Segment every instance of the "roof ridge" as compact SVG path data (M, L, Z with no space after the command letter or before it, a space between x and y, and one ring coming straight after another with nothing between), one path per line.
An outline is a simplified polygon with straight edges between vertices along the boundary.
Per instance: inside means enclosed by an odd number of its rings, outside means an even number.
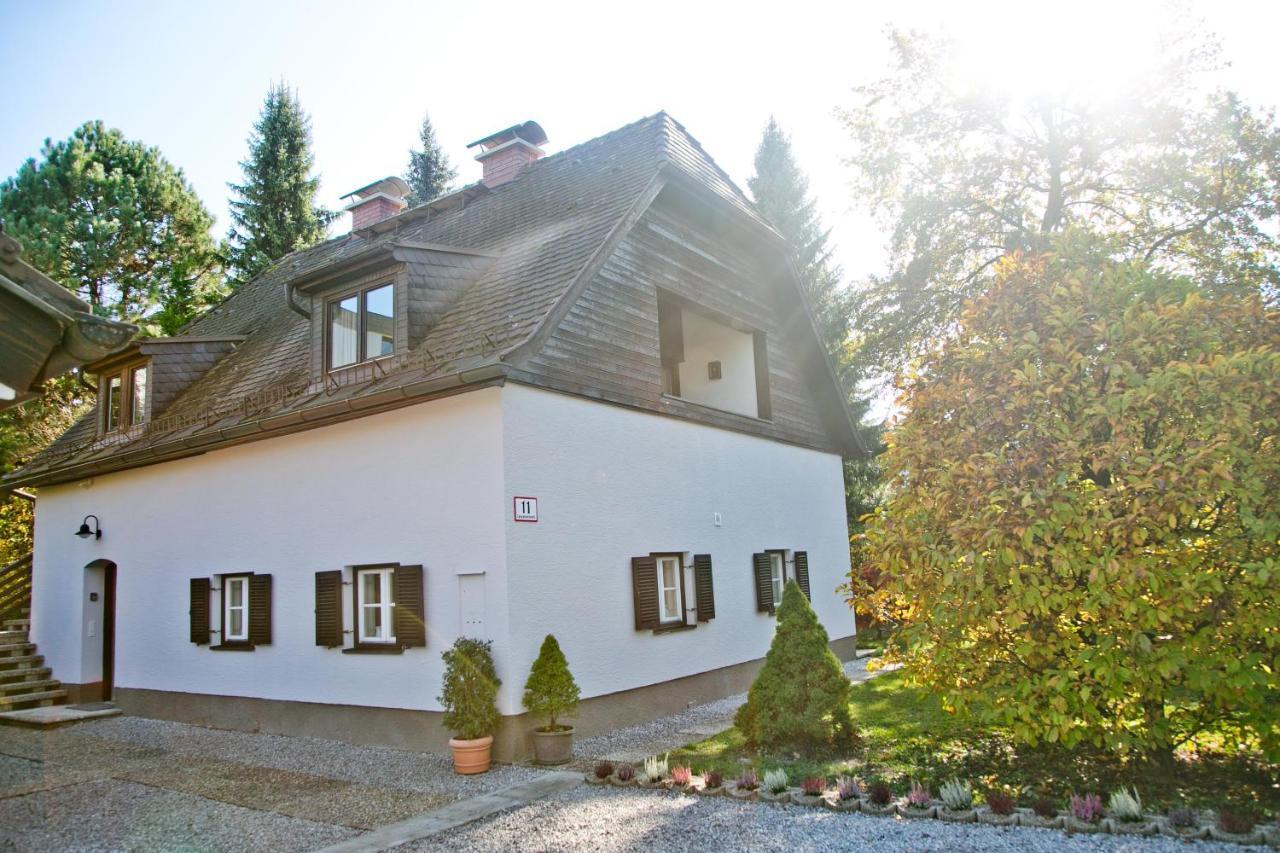
M753 201L749 198L729 175L716 161L693 134L679 121L664 110L657 114L662 116L667 124L672 125L689 143L696 151L733 190L737 197L747 205L751 211L756 212L756 207ZM670 130L664 127L664 132L669 136Z

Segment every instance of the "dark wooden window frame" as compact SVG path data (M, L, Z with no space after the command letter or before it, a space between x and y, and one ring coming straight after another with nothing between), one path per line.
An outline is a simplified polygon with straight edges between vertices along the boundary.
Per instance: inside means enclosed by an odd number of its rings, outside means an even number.
M98 423L99 433L103 435L126 432L135 427L143 425L149 417L149 411L145 413L143 419L135 423L133 408L133 379L135 371L144 368L148 370L148 410L151 398L154 394L154 377L150 370L152 360L148 358L127 361L98 376ZM109 410L109 391L111 379L120 378L119 422L113 427L108 426Z
M394 634L389 642L369 642L360 640L360 597L359 586L361 573L367 571L391 569L393 574L389 588L393 606L395 605L394 595L395 591L394 572L402 565L398 563L359 564L351 567L352 599L353 622L352 631L353 644L351 648L343 649L344 653L388 654L403 654L404 648ZM390 628L393 633L395 629L394 610L392 610Z
M396 315L398 296L395 276L373 284L347 289L325 297L323 314L324 338L324 373L339 372L381 359L393 357L400 343L395 328L398 319ZM392 290L392 324L393 332L392 345L393 351L391 355L370 357L366 354L367 338L367 313L365 307L365 294L389 286ZM357 296L357 357L354 362L340 366L332 366L332 345L333 341L331 313L337 304L352 296Z
M251 651L255 650L255 645L247 639L250 634L250 579L255 572L235 572L217 575L219 586L213 589L219 592L219 643L210 646L210 650L217 651ZM240 578L245 579L245 596L244 623L246 636L246 640L228 640L226 618L227 607L226 592L226 580Z
M654 634L688 630L698 627L696 612L693 621L689 621L689 611L687 598L685 552L652 552L648 555L653 558L656 564L660 559L673 557L678 560L681 598L680 602L681 616L681 621L661 622L662 605L661 598L661 584L659 583L657 593L659 597L658 605L659 623L653 630Z

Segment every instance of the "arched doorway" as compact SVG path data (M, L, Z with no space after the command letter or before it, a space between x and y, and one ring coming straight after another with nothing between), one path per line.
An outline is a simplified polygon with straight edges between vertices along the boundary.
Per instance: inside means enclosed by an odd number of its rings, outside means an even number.
M104 701L112 698L114 683L116 575L117 567L113 561L99 558L87 564L85 581L86 599L84 604L83 671L90 674L96 670L100 673L98 696L85 699L97 698Z

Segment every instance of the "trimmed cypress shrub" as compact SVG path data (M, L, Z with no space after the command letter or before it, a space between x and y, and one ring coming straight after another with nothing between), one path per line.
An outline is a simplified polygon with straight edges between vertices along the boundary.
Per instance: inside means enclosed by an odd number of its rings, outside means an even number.
M554 635L548 634L543 641L539 655L533 664L524 689L523 705L533 716L547 719L547 725L538 731L551 732L564 730L570 727L558 723L559 716L573 716L579 703L580 691L568 667L567 661Z
M828 646L828 635L796 582L792 579L786 585L777 614L777 628L763 667L749 690L747 702L737 712L734 722L750 745L769 750L783 748L808 749L824 745L851 745L857 737L849 709L851 684L841 664Z

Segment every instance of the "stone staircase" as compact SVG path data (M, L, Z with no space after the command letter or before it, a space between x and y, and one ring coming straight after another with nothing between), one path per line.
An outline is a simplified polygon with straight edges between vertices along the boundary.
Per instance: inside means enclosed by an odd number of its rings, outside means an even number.
M9 619L0 624L0 712L42 707L65 703L68 693L57 680L52 678L51 669L45 666L43 656L37 654L37 646L29 641L30 622L28 613L22 613L20 618Z

